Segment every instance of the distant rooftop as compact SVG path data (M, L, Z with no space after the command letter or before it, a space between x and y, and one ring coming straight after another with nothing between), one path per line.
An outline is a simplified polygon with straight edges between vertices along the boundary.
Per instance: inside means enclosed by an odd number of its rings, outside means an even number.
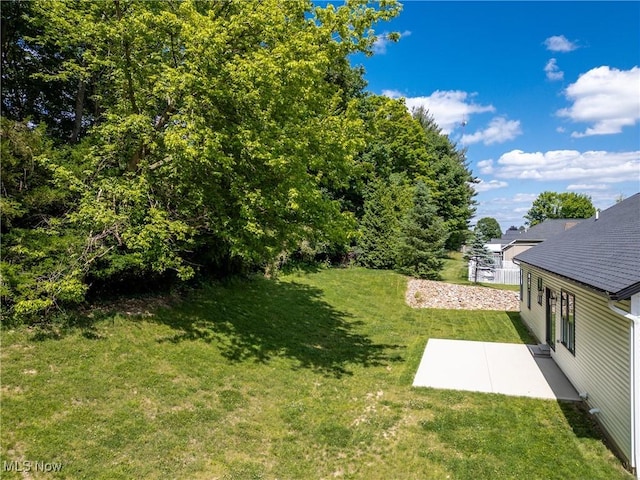
M548 219L526 230L507 230L501 238L497 239L491 239L490 244L498 244L507 245L515 241L544 241L574 227L586 219Z
M640 193L638 193L600 213L598 218L594 217L584 220L567 231L563 232L516 256L515 260L532 265L607 293L612 299L625 299L640 291Z
M538 224L521 233L517 238L520 240L524 239L529 240L546 240L550 238L574 227L584 221L586 219L548 219Z

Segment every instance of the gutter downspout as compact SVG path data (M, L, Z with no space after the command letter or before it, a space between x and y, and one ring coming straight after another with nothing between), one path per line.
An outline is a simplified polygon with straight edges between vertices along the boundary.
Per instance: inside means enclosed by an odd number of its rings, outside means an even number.
M638 462L640 458L640 365L640 294L636 294L631 297L631 314L613 305L613 301L609 300L608 305L609 309L630 321L630 335L631 339L630 354L631 386L631 421L632 425L631 446L631 456L630 463L635 472L635 476L640 479L640 468L638 468Z

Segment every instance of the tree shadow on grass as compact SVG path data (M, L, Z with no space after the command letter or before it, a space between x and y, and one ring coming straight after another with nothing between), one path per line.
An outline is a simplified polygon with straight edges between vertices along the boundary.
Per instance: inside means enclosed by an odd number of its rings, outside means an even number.
M178 332L174 335L163 338L158 341L175 343L198 340L215 343L224 358L232 362L252 361L267 363L274 358L283 357L295 360L298 368L307 368L337 377L350 374L349 365L378 366L402 359L397 351L401 346L374 343L368 336L358 332L363 323L347 313L339 311L322 299L322 290L298 283L279 282L256 277L250 281L234 282L207 288L195 298L171 310L159 311L154 320L168 325Z
M52 340L60 340L77 331L80 331L82 336L89 340L105 340L104 336L100 334L95 325L96 321L105 318L107 315L100 315L90 318L81 314L75 313L62 319L56 321L33 325L29 329L32 341L42 342Z

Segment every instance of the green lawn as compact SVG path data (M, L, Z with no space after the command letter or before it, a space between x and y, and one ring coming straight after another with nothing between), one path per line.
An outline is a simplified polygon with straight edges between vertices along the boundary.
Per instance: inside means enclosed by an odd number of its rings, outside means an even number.
M24 330L2 332L2 399L1 462L22 461L62 462L62 474L32 478L144 479L309 479L332 478L385 479L549 479L631 479L591 427L585 415L573 404L487 394L411 388L411 383L428 337L510 342L531 341L516 314L409 309L402 300L407 279L395 273L352 269L289 274L277 281L257 278L204 288L180 304L140 319L111 314L52 336ZM2 478L22 478L20 473L3 472Z
M441 273L442 279L450 283L465 284L471 284L474 282L469 282L468 277L468 264L463 258L463 253L451 251L447 253L447 257L444 261L444 267Z

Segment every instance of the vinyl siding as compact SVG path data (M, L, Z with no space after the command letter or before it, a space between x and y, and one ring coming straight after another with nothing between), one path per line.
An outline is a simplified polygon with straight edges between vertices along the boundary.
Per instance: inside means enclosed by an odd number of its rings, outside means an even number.
M543 276L543 293L545 287L553 288L559 292L559 289L552 287L545 277L539 272L523 264L521 265L522 277L522 297L520 305L520 309L521 317L532 332L537 338L540 343L544 343L545 339L545 307L544 298L541 306L537 302L537 284L539 276ZM527 296L527 273L531 273L531 307L528 309ZM559 313L559 305L555 310Z
M552 356L579 393L588 392L587 405L601 409L596 417L627 461L631 458L630 349L630 322L614 313L608 307L608 300L605 296L523 263L523 298L521 302L521 318L542 343L545 339L545 301L541 306L537 302L537 280L540 275L543 279L543 288L548 287L555 291L558 298L556 309L556 340L561 341L560 292L564 290L575 295L575 357L562 343L556 343ZM532 275L531 309L527 308L526 276L529 271Z
M631 313L631 299L626 299L628 300L617 301L613 302L616 307L628 313Z
M504 260L508 260L511 261L515 256L528 250L538 243L531 243L529 244L515 244L509 247L504 250Z

